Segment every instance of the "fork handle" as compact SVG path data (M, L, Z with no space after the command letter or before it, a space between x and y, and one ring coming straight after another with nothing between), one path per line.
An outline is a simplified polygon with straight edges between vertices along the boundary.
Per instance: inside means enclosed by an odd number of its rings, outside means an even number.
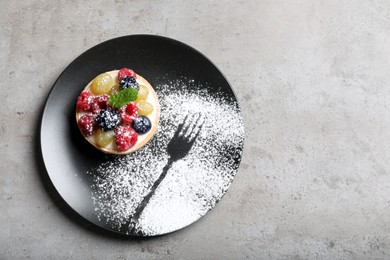
M173 159L169 158L167 163L164 167L162 172L159 177L153 184L149 192L143 199L139 205L137 207L131 219L133 222L137 223L139 218L143 211L146 206L151 198L154 194L157 188L165 177L166 177L168 171L171 167L173 163Z

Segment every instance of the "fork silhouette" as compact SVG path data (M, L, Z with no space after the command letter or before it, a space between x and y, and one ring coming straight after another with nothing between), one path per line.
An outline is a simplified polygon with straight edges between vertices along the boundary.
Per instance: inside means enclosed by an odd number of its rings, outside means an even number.
M166 176L168 171L171 167L174 162L179 160L185 157L189 153L203 126L205 119L203 115L199 113L190 116L189 118L188 114L183 121L178 127L174 135L168 144L167 148L168 158L167 164L164 167L162 172L157 180L153 184L150 190L140 203L135 210L133 215L130 219L128 226L129 233L137 234L138 235L142 235L142 231L137 232L138 222L140 216L151 198L154 194L157 188Z

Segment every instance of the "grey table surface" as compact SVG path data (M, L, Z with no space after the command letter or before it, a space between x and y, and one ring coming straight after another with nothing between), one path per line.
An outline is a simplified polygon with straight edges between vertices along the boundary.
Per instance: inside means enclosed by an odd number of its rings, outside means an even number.
M0 161L0 259L378 259L390 258L390 2L386 0L327 0L171 1L14 1L0 0L0 96L1 100ZM144 240L119 238L98 232L84 223L77 222L59 206L44 186L41 177L42 166L38 159L38 128L44 103L55 80L69 63L84 51L103 41L120 36L142 33L167 36L189 44L204 53L221 69L233 86L242 108L245 126L245 147L241 166L232 186L219 204L204 217L189 227L171 234Z

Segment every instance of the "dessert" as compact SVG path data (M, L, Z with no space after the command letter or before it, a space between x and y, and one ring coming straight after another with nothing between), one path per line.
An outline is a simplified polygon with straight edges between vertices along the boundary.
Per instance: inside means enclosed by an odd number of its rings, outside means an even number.
M157 129L159 118L160 108L157 96L154 90L147 80L130 69L126 68L119 69L103 73L97 76L86 86L77 99L76 110L76 118L79 129L88 142L103 152L111 154L128 154L137 150L143 146L150 140Z

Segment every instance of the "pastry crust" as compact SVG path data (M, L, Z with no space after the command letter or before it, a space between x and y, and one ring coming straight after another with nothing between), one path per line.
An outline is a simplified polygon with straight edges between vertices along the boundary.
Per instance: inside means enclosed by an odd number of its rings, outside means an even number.
M148 81L141 76L137 74L136 79L139 84L146 86L149 91L147 101L153 105L154 109L152 113L148 117L152 124L152 128L147 133L138 135L138 139L136 144L128 150L124 151L119 151L114 141L106 147L100 147L95 141L95 135L87 137L84 136L87 141L97 149L103 152L108 154L112 154L123 155L131 153L139 149L145 145L153 136L157 129L160 116L160 107L157 95L153 88ZM79 118L89 112L86 112L76 107L76 122L78 122ZM108 72L113 78L115 82L118 82L118 70L114 70ZM91 92L91 85L93 81L92 79L88 84L83 91L87 91L91 93L92 96L96 96Z

